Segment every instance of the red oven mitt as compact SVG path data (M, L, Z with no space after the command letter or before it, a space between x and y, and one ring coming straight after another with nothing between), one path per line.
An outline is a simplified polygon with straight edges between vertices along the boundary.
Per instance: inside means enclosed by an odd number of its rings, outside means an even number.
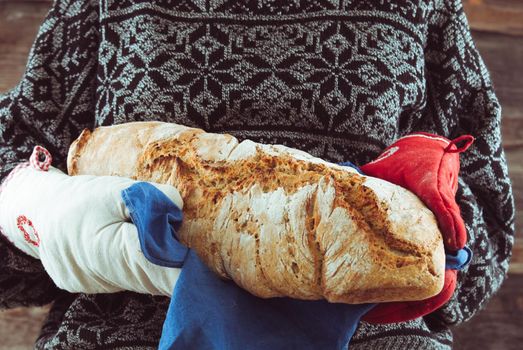
M443 236L447 259L444 287L438 295L422 301L381 303L367 313L362 319L372 323L387 323L407 321L427 314L437 309L447 302L453 294L456 284L457 271L447 262L452 258L463 252L467 238L465 226L460 214L460 209L454 198L458 187L459 159L459 153L463 152L469 148L475 139L470 135L463 135L451 141L443 137L427 133L419 132L401 138L385 149L383 153L375 160L362 166L361 170L367 175L383 179L405 188L416 194L435 215L441 232Z

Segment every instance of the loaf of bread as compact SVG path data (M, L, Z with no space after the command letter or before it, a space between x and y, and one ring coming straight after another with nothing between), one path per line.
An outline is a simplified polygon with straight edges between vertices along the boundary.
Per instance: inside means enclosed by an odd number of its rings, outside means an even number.
M445 261L442 239L435 217L414 194L400 187L379 179L361 175L351 168L327 162L302 151L280 145L265 145L246 140L240 142L232 135L210 133L176 124L156 122L137 122L84 131L70 147L68 158L68 174L113 175L173 185L178 189L184 202L184 221L177 235L181 242L195 250L204 262L221 277L231 279L241 287L257 296L265 298L282 296L310 300L325 299L331 302L356 303L421 300L439 293L443 286Z

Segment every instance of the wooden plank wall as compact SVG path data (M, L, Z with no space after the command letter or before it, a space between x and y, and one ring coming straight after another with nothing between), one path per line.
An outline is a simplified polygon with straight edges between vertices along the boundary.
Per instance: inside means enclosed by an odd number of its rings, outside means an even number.
M476 44L484 59L491 73L497 94L503 107L503 117L502 124L505 149L515 193L517 212L517 238L523 233L523 0L463 0L466 12ZM523 242L517 239L510 270L509 278L484 311L469 322L455 329L455 349L493 349L508 350L521 348L523 343L523 269ZM16 85L23 73L29 50L37 31L51 4L51 0L0 0L0 93L4 92ZM0 312L0 350L30 349L45 315L47 308L18 309Z

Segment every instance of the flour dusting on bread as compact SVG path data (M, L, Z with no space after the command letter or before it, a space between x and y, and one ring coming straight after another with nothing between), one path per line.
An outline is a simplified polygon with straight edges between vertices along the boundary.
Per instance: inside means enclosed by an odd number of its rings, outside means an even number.
M221 277L229 278L253 294L264 298L282 296L313 300L324 299L333 302L354 303L420 300L438 294L443 285L445 260L441 236L434 216L414 194L393 184L357 173L354 169L333 164L299 150L280 145L266 145L247 140L240 142L231 135L207 133L200 129L159 122L139 122L95 129L92 133L87 131L69 148L68 167L70 174L116 175L169 184L180 190L184 205L184 221L179 233L181 241L195 250L205 263Z

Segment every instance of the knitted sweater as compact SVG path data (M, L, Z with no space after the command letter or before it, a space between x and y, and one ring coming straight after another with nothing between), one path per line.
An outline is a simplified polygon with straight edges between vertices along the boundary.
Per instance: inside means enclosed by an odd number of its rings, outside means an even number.
M276 143L298 148L331 162L352 161L360 165L374 158L395 139L413 131L426 131L452 138L467 132L477 138L474 146L461 156L462 166L457 197L469 235L469 245L475 256L467 269L459 273L457 290L450 302L437 312L414 321L382 326L361 323L352 341L351 349L450 349L453 339L449 326L468 320L486 304L506 276L513 240L514 205L500 133L500 109L488 72L472 41L460 0L207 0L161 0L153 2L141 0L56 0L39 32L31 52L24 77L16 88L0 97L0 157L2 178L20 161L28 157L33 146L39 144L49 149L63 170L69 144L85 128L143 120L174 122L264 143ZM39 262L16 250L9 242L0 237L0 308L55 302L37 343L37 348L58 349L101 348L149 349L157 346L169 299L125 292L111 295L70 295L56 288Z

